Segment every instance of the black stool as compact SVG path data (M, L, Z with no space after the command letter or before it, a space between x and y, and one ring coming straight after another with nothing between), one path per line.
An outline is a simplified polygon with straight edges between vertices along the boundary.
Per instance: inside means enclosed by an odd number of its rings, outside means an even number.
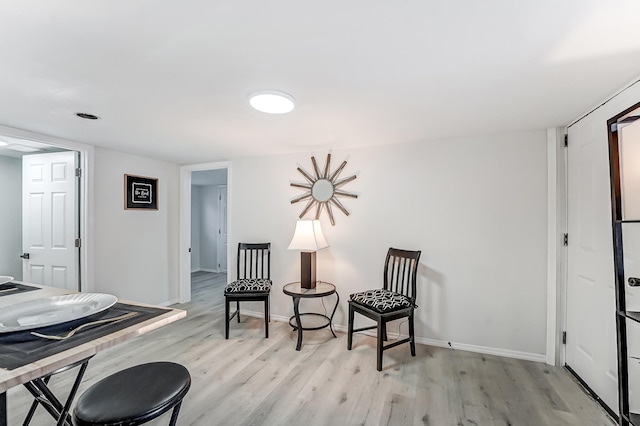
M118 372L101 380L90 387L79 397L73 413L74 424L78 426L140 425L156 418L173 408L170 425L175 426L183 398L190 388L191 378L187 369L179 364L168 362L153 362L132 367Z

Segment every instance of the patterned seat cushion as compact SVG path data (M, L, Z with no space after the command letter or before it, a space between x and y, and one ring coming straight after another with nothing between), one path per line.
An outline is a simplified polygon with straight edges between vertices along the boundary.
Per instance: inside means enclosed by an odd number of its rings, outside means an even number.
M265 279L259 278L261 279L243 279L237 280L228 284L225 288L224 292L225 294L248 293L267 293L270 291L272 284L271 280Z
M414 306L410 298L402 294L383 289L376 289L363 292L351 294L350 297L351 301L355 302L376 311L380 313L386 313L408 308Z

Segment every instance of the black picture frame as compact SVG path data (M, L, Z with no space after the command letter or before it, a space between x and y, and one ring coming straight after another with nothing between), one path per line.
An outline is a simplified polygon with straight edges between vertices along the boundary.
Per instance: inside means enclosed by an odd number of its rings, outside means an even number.
M158 210L158 179L149 177L124 174L124 192L125 196L124 205L125 210L135 209L136 210Z

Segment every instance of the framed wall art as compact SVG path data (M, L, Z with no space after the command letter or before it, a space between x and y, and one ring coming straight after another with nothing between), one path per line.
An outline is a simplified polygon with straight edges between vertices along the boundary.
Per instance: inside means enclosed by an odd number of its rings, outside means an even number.
M158 210L158 179L154 178L139 176L124 174L125 198L124 207L126 210L131 209L135 209Z

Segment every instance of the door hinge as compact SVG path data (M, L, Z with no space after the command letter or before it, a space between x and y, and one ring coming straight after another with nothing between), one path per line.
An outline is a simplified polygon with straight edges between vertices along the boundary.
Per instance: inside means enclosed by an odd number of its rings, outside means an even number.
M566 331L563 331L562 334L562 344L566 344L567 335Z
M568 235L566 232L563 237L563 244L564 246L568 246Z
M74 243L76 248L80 248L81 246L81 240L80 238L76 238Z
M568 134L565 134L564 137L564 147L568 147Z
M76 168L75 171L75 176L77 177L81 177L81 170L83 169L79 168Z

